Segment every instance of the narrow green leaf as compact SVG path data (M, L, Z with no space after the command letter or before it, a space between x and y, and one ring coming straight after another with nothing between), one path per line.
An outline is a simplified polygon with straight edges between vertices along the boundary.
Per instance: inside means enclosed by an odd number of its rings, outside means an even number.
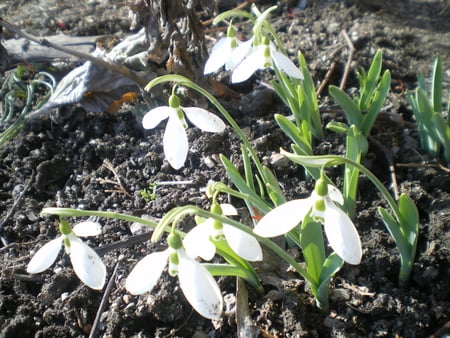
M401 258L405 259L410 256L410 249L409 242L407 236L403 232L400 226L396 220L392 216L392 215L387 212L385 208L379 207L378 210L382 220L395 242L399 251Z
M338 104L343 110L347 118L349 125L353 124L360 128L361 126L363 117L357 105L344 91L337 87L330 85L329 88L329 93Z
M359 108L361 111L365 111L369 109L371 100L379 78L381 73L382 61L382 51L378 50L375 55L368 72L367 77L366 84L364 88L360 88L361 92Z
M241 149L242 157L244 168L245 182L246 180L247 185L251 190L255 191L255 188L253 178L255 177L252 169L250 159L247 150L244 145L241 145Z
M275 119L280 128L292 141L295 144L299 147L304 155L312 155L312 149L310 143L306 142L303 136L300 131L294 123L289 120L286 116L279 114L275 114Z
M276 206L280 205L286 202L286 200L280 187L279 181L277 180L275 176L269 168L265 166L263 166L264 181L266 185L268 192L269 196L274 204Z
M419 214L417 208L415 204L409 196L405 194L401 194L398 201L399 210L401 215L401 225L405 232L408 236L408 241L411 246L415 246L415 243L417 240L419 229Z
M306 216L301 225L300 238L300 243L306 264L306 269L317 285L319 285L322 269L325 259L324 239L321 225L318 223L313 221L311 217Z
M363 120L361 131L363 135L368 136L373 125L387 97L388 93L390 89L391 82L391 78L389 70L386 70L383 75L378 87L374 94L373 101L370 106L366 115Z
M437 54L436 57L433 70L432 79L431 95L433 102L433 107L435 112L441 112L442 110L442 68L441 59L439 54Z
M333 276L341 269L344 263L344 261L335 253L331 253L326 259L323 265L323 266L320 277L320 286L321 288L324 283L328 283Z

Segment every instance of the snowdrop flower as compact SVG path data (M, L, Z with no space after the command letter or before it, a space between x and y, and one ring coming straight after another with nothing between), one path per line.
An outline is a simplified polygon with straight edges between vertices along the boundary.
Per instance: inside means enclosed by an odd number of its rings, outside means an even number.
M225 70L230 70L235 68L247 55L251 47L252 40L243 43L236 39L236 34L231 24L229 25L226 37L219 39L212 49L210 56L205 64L204 75L212 73L216 71L223 66L225 66Z
M189 146L186 132L187 124L185 116L196 126L203 131L210 132L222 132L225 128L225 124L222 120L212 113L204 109L196 107L181 107L178 96L172 94L169 100L169 106L158 107L151 110L145 115L142 122L145 129L153 129L163 120L168 118L168 122L165 131L163 139L163 146L165 155L170 165L175 169L181 168L184 164L187 156Z
M216 252L216 248L213 241L226 240L231 249L242 258L249 261L261 261L263 256L261 247L259 243L254 237L239 229L229 224L219 222L211 218L200 223L190 231L188 232L183 241L187 254L194 258L199 257L208 261L213 258ZM223 204L213 203L210 211L221 216L223 214L228 216L237 215L237 210L230 204Z
M106 267L96 252L80 239L79 240L78 236L86 237L99 235L101 231L101 227L99 223L88 221L79 223L71 229L70 225L65 221L61 221L59 228L62 235L48 242L37 251L29 263L27 269L27 273L39 273L49 268L55 261L61 249L61 244L64 243L66 253L69 254L73 268L76 274L81 281L92 289L102 289L105 282L106 274Z
M238 83L247 80L255 72L260 69L277 67L280 70L284 72L289 76L299 79L303 79L303 75L299 69L286 55L276 50L274 46L270 44L268 38L264 36L262 43L254 46L253 50L250 55L245 58L234 70L232 74L232 83Z
M339 256L346 262L350 264L359 264L361 260L362 252L360 239L354 225L348 215L339 208L335 203L343 204L343 197L340 191L331 185L327 185L324 179L319 179L316 183L315 191L308 198L289 201L277 207L265 215L255 227L254 232L263 237L273 237L285 234L299 224L309 212L315 221L322 223L324 226L326 235L331 246L338 256Z
M125 287L131 294L138 295L152 290L157 283L168 261L169 263L169 275L178 277L181 288L186 298L196 311L206 318L216 320L221 317L223 306L223 299L219 288L215 280L204 266L187 255L180 236L175 233L170 233L167 239L169 248L161 252L151 253L138 262L131 272L126 281Z

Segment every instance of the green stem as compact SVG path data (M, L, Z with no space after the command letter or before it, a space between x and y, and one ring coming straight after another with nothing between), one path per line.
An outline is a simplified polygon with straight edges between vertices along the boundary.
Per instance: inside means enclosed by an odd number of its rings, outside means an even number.
M138 217L115 212L100 211L90 210L83 210L68 208L63 208L49 207L45 208L41 211L41 215L47 214L60 216L65 217L76 217L93 216L102 217L106 218L119 219L130 222L134 222L142 224L148 226L152 228L156 228L158 224L156 222ZM171 227L167 227L164 231L170 232Z

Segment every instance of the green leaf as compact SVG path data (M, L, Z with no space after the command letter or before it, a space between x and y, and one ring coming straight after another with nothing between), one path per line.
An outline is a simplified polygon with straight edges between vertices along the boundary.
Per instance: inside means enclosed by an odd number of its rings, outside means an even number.
M241 145L242 161L243 159L244 168L245 180L247 184L247 185L251 190L256 191L255 188L253 178L255 177L252 170L249 156L247 151L244 145Z
M324 308L328 307L329 289L329 285L331 280L335 275L343 266L344 262L336 253L331 253L326 259L323 265L320 277L320 282L319 286L317 290L317 300L319 308Z
M359 108L362 111L366 111L369 109L371 100L377 83L381 73L382 61L382 51L378 50L375 55L368 72L366 82L364 88L360 88L361 94Z
M286 202L286 200L280 187L279 181L277 180L275 176L269 168L265 166L263 166L264 181L268 192L269 196L274 204L276 206L280 205Z
M326 128L334 132L341 134L347 134L349 127L346 123L341 122L331 121L326 126Z
M436 57L433 70L432 80L431 95L433 102L433 107L435 112L441 112L442 108L442 68L441 59L439 54L437 54Z
M408 237L408 241L411 246L414 247L418 237L419 227L419 214L417 208L415 204L409 196L405 194L401 194L398 201L398 204L401 217L401 225Z
M271 209L270 205L265 201L253 190L249 187L235 166L231 162L230 160L223 155L220 155L220 158L223 164L228 176L240 192L248 195L252 197L253 202L255 205L261 212L266 213Z
M343 110L347 118L349 125L353 124L360 128L361 126L363 117L357 105L344 91L337 87L330 85L329 88L329 93Z
M334 275L341 269L344 263L344 261L334 252L328 256L324 262L320 277L320 287L324 287L325 283L328 287L329 282Z
M398 222L394 219L392 215L387 212L385 208L379 207L378 211L384 223L395 242L398 248L400 255L403 259L410 256L410 248L407 236L402 230Z
M282 130L292 141L295 144L301 149L303 154L307 155L311 155L312 151L311 144L307 142L298 127L291 121L285 116L280 114L275 114L275 119L277 123Z
M306 216L301 225L300 238L300 243L306 264L306 269L317 285L319 285L323 265L325 261L325 251L323 234L321 225L318 223L313 221L310 216Z
M361 129L361 132L366 136L368 136L373 125L385 101L387 96L390 89L391 82L391 78L389 70L386 70L383 75L378 87L374 94L373 101L368 109L368 114L364 117Z

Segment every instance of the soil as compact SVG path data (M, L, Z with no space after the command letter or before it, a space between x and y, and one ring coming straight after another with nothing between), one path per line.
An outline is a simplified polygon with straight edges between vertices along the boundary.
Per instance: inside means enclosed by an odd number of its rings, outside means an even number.
M118 220L98 219L104 230L101 236L87 243L99 248L107 267L111 289L104 308L98 310L105 291L94 291L83 285L74 274L67 256L62 253L52 268L38 275L28 275L25 267L37 248L57 235L57 218L39 215L43 208L52 206L115 211L140 216L160 218L175 206L190 204L208 208L209 202L202 190L210 180L229 182L217 157L222 153L239 165L240 144L229 128L222 134L205 134L194 128L187 129L191 149L185 167L177 171L171 168L164 159L162 140L164 126L148 131L142 128L138 105L127 104L117 114L91 113L68 107L68 113L56 121L47 116L32 122L14 140L0 146L0 336L6 338L19 337L87 337L100 310L100 321L91 337L230 337L238 335L234 314L236 279L228 277L218 280L229 308L222 321L212 322L201 317L188 304L174 279L165 274L153 292L139 297L129 295L123 287L126 277L136 262L151 251L164 249L164 243L136 242L129 224ZM359 266L346 265L332 281L329 311L321 311L315 307L313 298L303 280L269 258L267 266L272 268L260 273L267 293L260 297L249 287L249 308L252 333L240 336L271 337L431 337L448 337L450 316L449 290L450 254L450 174L421 149L413 115L403 92L416 86L416 76L420 71L429 76L435 53L440 52L443 62L445 89L450 87L450 10L448 1L420 0L392 1L308 1L307 9L294 11L283 1L271 19L294 61L298 49L304 54L314 78L319 85L335 62L328 84L338 85L343 75L349 49L342 30L347 33L355 48L346 87L350 92L358 86L354 71L360 67L367 68L377 49L383 48L383 67L392 71L393 84L389 99L374 126L368 155L364 162L390 189L406 193L416 202L420 215L420 236L410 286L398 288L399 254L375 209L386 204L370 182L361 177L356 223L363 243L363 260ZM233 86L236 96L221 101L248 134L264 163L271 164L289 199L308 195L313 185L298 166L285 162L273 167L270 161L281 146L289 150L289 141L277 128L272 114L288 111L260 79L270 80L271 72L263 72L242 86ZM129 34L127 12L121 1L86 2L75 4L49 0L31 1L3 1L0 10L2 18L20 25L35 36L61 33L86 35L115 34L120 37ZM342 153L342 137L327 131L325 138L316 144L315 153ZM320 99L323 121L342 120L343 115L324 90ZM151 182L186 181L175 185L159 185L154 200L143 200L141 193ZM339 184L341 171L337 169L328 174ZM206 37L217 38L216 31L206 27ZM228 75L223 73L216 78L229 85ZM250 37L249 26L242 25L243 37ZM113 250L109 245L117 242L127 245ZM221 10L229 9L234 4L221 2ZM243 202L233 201L241 206L240 213L245 214ZM184 227L189 228L194 223L187 218ZM389 168L388 154L393 160L393 170ZM263 8L273 2L265 1L258 4Z

